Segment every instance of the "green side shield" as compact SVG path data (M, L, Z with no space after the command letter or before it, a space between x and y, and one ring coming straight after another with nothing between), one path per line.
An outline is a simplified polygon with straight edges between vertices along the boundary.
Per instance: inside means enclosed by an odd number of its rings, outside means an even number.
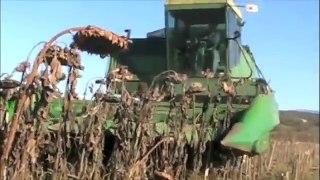
M241 120L233 126L231 130L221 142L223 146L240 150L246 152L262 154L269 147L270 139L269 133L280 123L278 106L276 102L273 93L268 95L258 95L254 100L250 107L245 113Z

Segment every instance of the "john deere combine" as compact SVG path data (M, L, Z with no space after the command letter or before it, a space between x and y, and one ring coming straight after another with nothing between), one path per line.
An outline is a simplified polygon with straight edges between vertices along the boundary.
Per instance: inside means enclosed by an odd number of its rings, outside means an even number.
M263 77L248 46L241 43L241 31L244 24L240 8L236 6L234 2L229 0L168 0L165 9L165 28L147 34L147 38L133 38L128 51L112 56L110 66L110 73L115 69L127 68L132 74L125 82L125 86L129 93L141 98L144 90L154 89L149 97L153 98L155 107L153 120L157 123L156 132L162 136L166 133L168 119L179 120L183 121L185 132L188 140L197 141L198 134L208 128L206 137L210 140L218 140L225 147L252 153L262 153L267 149L270 141L269 134L279 123L278 107L273 92ZM185 115L179 117L170 109L176 107ZM121 91L121 86L115 87L112 91L116 93Z
M105 156L111 157L107 173L128 173L130 177L138 176L137 167L147 163L146 157L153 153L148 167L154 166L153 173L158 169L176 168L177 173L183 171L177 166L191 159L195 167L200 167L200 154L207 154L201 157L211 159L212 154L219 155L229 152L237 152L241 154L262 154L270 145L270 133L279 123L278 107L272 90L262 75L248 46L241 43L241 36L244 23L240 8L231 0L168 0L165 6L165 28L148 33L146 38L130 38L130 30L126 37L93 26L73 28L64 31L53 37L46 45L37 57L30 74L24 74L29 65L25 63L15 70L24 73L21 82L5 79L0 82L1 96L6 101L1 102L1 109L8 112L1 115L1 133L6 134L3 148L1 166L2 173L7 167L6 162L10 155L16 133L23 118L30 130L28 137L47 137L47 135L40 135L43 127L51 133L62 132L72 133L67 136L62 133L57 136L58 149L71 149L73 154L76 148L72 148L68 139L72 136L80 136L84 139L74 138L75 144L79 143L79 154L92 154L86 159L94 158L103 159L97 155L102 148ZM86 51L92 54L98 54L102 58L110 56L109 69L105 77L95 82L106 87L105 91L96 91L93 101L74 100L77 96L75 92L79 71L83 69L79 51ZM71 32L75 32L69 48L62 48L54 44L58 37ZM64 79L67 79L65 96L54 100L56 96L55 86ZM39 138L35 142L39 146L50 146L49 139L44 142ZM43 62L47 68L42 72L38 72L38 67ZM105 139L101 140L101 126L105 127ZM62 66L70 67L67 75L62 73ZM56 153L48 150L43 157ZM37 128L31 128L34 122L38 122ZM248 10L255 11L257 7L252 6ZM89 145L83 146L85 141L89 141ZM94 146L98 146L98 150L93 152ZM71 159L76 159L76 155L72 154ZM58 163L52 167L58 169ZM160 146L164 141L168 144ZM17 86L19 90L12 90ZM64 143L59 139L64 139Z

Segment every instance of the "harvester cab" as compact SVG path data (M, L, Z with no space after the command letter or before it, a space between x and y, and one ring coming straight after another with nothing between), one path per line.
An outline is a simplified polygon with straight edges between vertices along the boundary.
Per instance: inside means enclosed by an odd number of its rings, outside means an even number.
M240 27L236 25L231 25L230 21L236 21L238 16L235 13L232 8L226 7L226 3L222 3L220 4L216 2L199 3L195 4L178 1L168 0L166 7L166 30L167 46L168 50L167 54L169 62L168 63L168 68L173 69L181 73L185 73L191 76L201 76L201 72L207 70L217 72L225 72L227 65L227 48L226 44L228 43L225 39L229 31L232 32L239 31ZM230 20L226 18L226 15L230 16ZM227 29L227 23L230 24ZM234 50L232 54L236 53Z
M219 73L228 73L227 70L237 65L240 60L241 28L243 24L241 10L233 1L227 0L195 0L191 1L173 0L167 0L165 8L165 29L162 31L156 31L148 34L148 37L166 37L167 53L167 68L182 73L188 74L188 76L201 76L202 72L208 70Z
M179 73L188 75L188 77L202 77L205 71L215 72L215 75L230 74L231 76L252 78L256 78L256 68L252 63L252 58L245 49L241 46L241 29L243 25L242 14L240 7L235 4L233 0L192 0L188 1L178 0L167 0L165 7L165 28L148 33L146 38L132 38L133 42L128 51L112 57L109 69L114 69L122 65L128 66L129 71L136 75L136 79L150 83L154 76L166 70L173 70ZM253 5L245 6L247 10L252 12L257 11L257 7Z

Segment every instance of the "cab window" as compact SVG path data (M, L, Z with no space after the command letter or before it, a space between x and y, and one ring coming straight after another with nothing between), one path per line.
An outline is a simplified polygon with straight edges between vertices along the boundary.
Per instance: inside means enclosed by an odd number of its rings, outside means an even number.
M235 40L229 40L228 45L228 59L229 69L234 67L239 64L240 60L240 48L238 44L238 43L241 44L241 37L240 37ZM227 11L227 15L228 25L227 23L228 30L227 34L228 38L232 38L235 36L235 32L237 31L241 33L241 25L240 27L241 22L240 18L237 16L231 8L228 8Z

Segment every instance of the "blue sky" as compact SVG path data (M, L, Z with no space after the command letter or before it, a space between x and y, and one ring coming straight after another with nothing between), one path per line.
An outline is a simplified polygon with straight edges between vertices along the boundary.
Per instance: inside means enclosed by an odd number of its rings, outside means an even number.
M243 42L250 45L258 64L276 92L277 100L281 109L304 109L319 110L319 0L240 0L237 4L252 3L258 4L261 12L254 14L245 13L246 24L243 31ZM96 25L123 35L123 30L128 28L132 29L132 37L145 37L146 33L164 27L164 9L163 0L125 1L77 1L73 0L59 1L43 1L1 0L1 72L10 72L20 61L25 60L31 48L40 41L48 41L52 36L65 29L77 26ZM90 56L83 52L83 62L85 70L79 84L78 92L82 94L86 83L90 78L102 76L106 68L107 60L101 59L97 56ZM40 48L38 47L31 56L33 61ZM60 41L70 42L70 37L66 37Z

